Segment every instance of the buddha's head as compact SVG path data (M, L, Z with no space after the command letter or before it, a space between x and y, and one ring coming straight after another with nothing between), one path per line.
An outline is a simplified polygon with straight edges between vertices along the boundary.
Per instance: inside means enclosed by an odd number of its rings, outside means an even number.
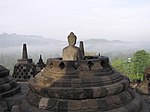
M68 42L70 46L74 46L76 43L76 38L77 40L76 34L75 36L73 32L71 32L68 36Z

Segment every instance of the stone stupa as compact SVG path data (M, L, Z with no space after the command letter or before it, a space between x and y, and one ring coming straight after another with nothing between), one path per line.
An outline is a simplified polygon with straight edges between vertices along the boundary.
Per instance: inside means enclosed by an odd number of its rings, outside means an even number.
M18 61L16 65L14 66L14 70L12 75L13 77L14 78L18 81L26 81L31 78L35 76L37 72L36 70L36 66L33 62L32 59L28 59L28 56L26 44L23 44L22 57L22 59L18 59Z
M43 61L42 56L41 54L38 62L36 65L36 67L37 73L41 71L45 66L45 63Z
M30 80L29 83L30 90L26 97L26 100L23 101L15 107L13 112L17 111L18 112L141 112L142 106L141 97L132 90L129 86L129 79L118 72L110 66L109 58L105 56L83 56L83 50L75 46L76 41L76 37L72 32L68 37L69 46L65 47L63 50L63 56L59 58L52 58L48 59L45 69L43 70Z
M9 70L4 67L5 66L0 65L0 112L6 112L10 110L11 108L15 103L16 97L15 97L21 90L21 86L18 84L17 83L10 75L9 72Z

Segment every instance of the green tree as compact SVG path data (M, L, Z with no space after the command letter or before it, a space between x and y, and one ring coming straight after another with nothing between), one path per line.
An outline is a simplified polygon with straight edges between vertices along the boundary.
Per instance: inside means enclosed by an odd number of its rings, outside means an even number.
M128 70L127 62L125 60L121 59L118 58L118 59L113 60L112 62L112 66L118 71L125 75L128 75L128 71L127 68Z
M141 75L139 76L143 76L144 69L148 66L150 65L150 58L149 53L148 53L144 50L139 50L141 51L137 51L133 56L132 63L132 69L134 74L138 76Z

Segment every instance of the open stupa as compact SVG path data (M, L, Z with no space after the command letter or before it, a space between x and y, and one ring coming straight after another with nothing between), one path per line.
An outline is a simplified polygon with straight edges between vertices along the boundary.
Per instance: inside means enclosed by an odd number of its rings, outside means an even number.
M47 60L46 67L33 78L29 80L29 84L30 90L26 96L26 99L13 108L14 112L141 112L142 106L141 97L132 90L129 86L129 79L121 74L111 67L108 57L104 56L84 56L83 50L79 49L84 47L82 42L81 48L75 46L76 40L77 37L71 32L68 38L69 45L63 49L62 57L58 58L51 58Z

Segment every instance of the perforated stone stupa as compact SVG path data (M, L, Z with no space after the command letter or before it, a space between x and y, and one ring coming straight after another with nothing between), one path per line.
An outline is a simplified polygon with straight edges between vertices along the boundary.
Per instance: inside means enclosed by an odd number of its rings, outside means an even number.
M42 56L41 54L38 62L36 65L36 69L38 73L39 72L45 67L45 63L43 61Z
M18 61L16 65L14 66L14 70L12 75L16 80L21 81L25 81L29 79L30 79L30 78L35 76L37 72L36 70L36 66L33 62L32 59L28 59L28 56L26 44L23 44L22 59L18 59Z
M45 69L39 73L32 79L29 82L29 86L31 90L29 92L26 97L26 100L22 101L18 106L18 112L32 112L34 111L39 112L140 112L142 107L141 101L141 97L136 94L129 86L129 79L121 74L111 67L108 57L104 56L86 56L82 59L83 58L70 57L73 56L80 56L74 53L73 52L70 56L57 58L52 58L48 59ZM68 46L69 48L74 47L75 44L73 44ZM71 36L75 36L72 33ZM66 56L66 54L62 56Z

